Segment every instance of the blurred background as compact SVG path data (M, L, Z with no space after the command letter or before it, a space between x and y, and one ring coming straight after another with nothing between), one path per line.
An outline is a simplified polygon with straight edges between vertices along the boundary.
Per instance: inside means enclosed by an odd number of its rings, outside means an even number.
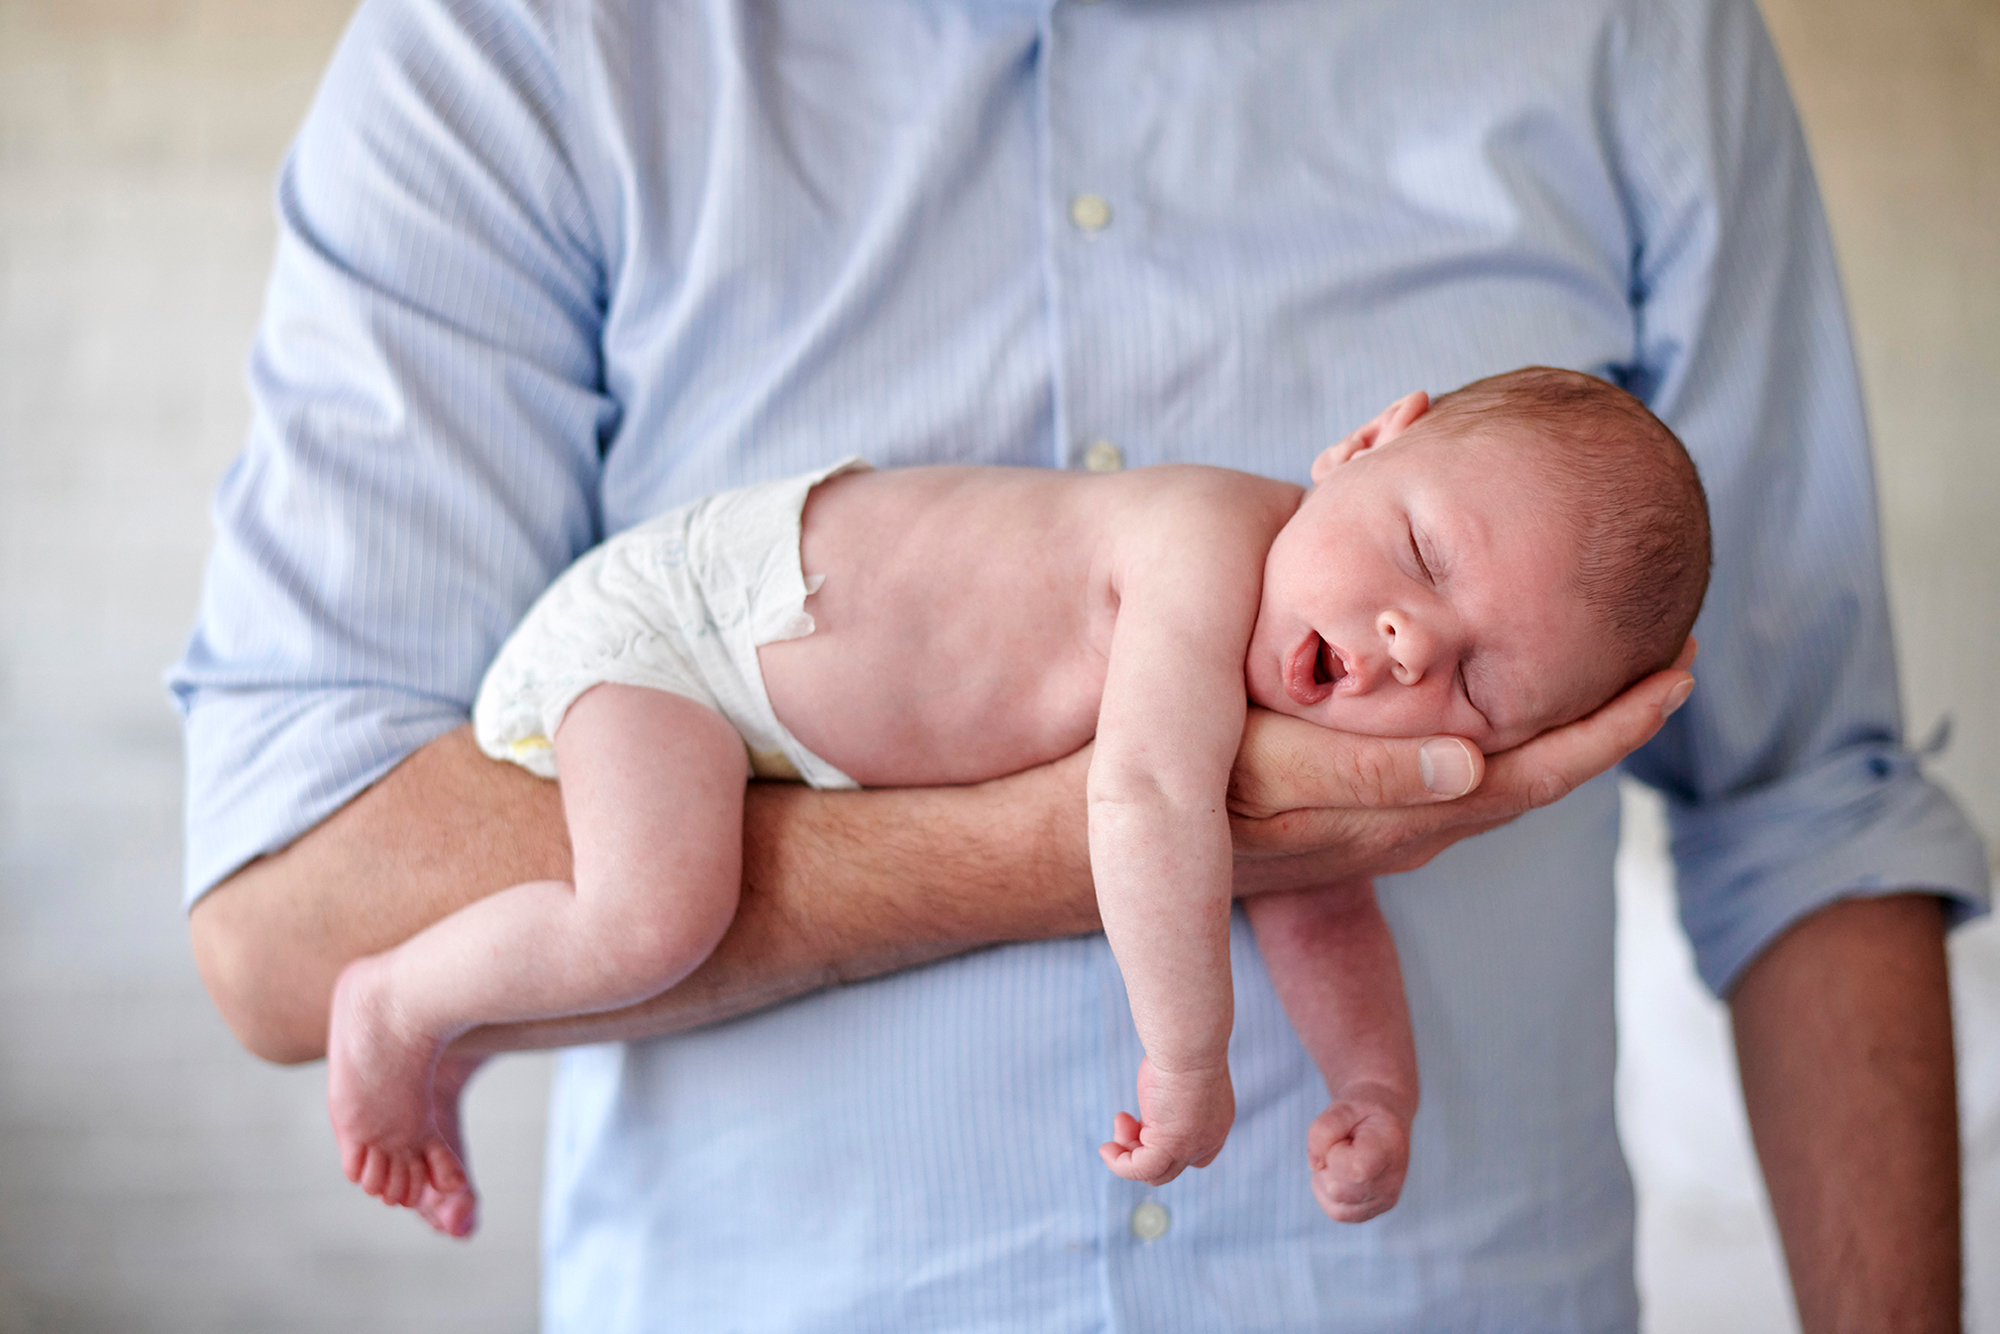
M322 1070L265 1068L240 1051L208 1005L189 956L179 901L179 737L158 678L190 626L206 546L208 493L239 445L249 416L241 376L273 240L272 173L351 5L348 0L0 0L0 1332L336 1330L525 1331L535 1327L535 1234L546 1057L511 1057L483 1076L470 1097L471 1151L488 1200L478 1242L453 1246L366 1199L341 1180L323 1110ZM1852 304L1876 439L1883 517L1910 732L1919 739L1949 717L1952 742L1930 765L2000 845L2000 450L1988 400L2000 377L2000 14L1996 0L1765 0L1818 163ZM1651 1334L1733 1334L1795 1327L1727 1056L1726 1020L1697 985L1673 916L1656 806L1630 788L1620 874L1621 1117L1641 1191L1641 1282ZM1971 1328L2000 1334L2000 927L1987 921L1953 939L1967 1170Z

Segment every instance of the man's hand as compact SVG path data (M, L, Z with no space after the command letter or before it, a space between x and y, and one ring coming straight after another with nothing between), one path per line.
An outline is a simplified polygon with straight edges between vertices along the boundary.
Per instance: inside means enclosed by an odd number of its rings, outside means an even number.
M1695 644L1691 639L1675 666L1638 682L1592 715L1488 759L1456 737L1387 739L1334 734L1301 720L1252 709L1232 779L1230 799L1237 856L1238 894L1297 888L1417 868L1454 843L1558 800L1644 744L1689 696Z

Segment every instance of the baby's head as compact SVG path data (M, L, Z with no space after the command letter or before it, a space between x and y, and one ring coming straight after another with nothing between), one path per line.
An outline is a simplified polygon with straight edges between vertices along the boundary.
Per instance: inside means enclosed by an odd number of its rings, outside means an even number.
M1379 735L1460 734L1491 753L1585 715L1636 680L1672 664L1686 641L1706 590L1711 552L1706 502L1696 471L1678 439L1636 399L1603 381L1571 371L1531 367L1472 383L1431 403L1420 393L1409 395L1320 456L1312 468L1314 485L1270 548L1259 614L1245 666L1252 702L1340 730Z

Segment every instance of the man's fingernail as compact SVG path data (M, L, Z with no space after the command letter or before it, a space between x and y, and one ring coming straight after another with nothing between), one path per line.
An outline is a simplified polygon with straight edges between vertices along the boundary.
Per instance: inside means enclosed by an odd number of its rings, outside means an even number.
M1424 743L1419 752L1420 774L1425 789L1430 792L1453 797L1462 796L1471 791L1474 780L1473 760L1467 743L1458 738L1434 738Z
M1690 677L1674 686L1662 701L1661 714L1663 719L1670 716L1686 702L1694 687L1694 680Z

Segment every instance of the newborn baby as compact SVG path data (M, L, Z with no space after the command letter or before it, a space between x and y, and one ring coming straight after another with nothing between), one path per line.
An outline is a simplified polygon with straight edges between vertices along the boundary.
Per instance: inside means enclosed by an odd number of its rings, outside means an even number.
M462 909L390 951L353 962L337 982L329 1036L330 1106L347 1176L391 1204L466 1190L463 1170L433 1121L431 1078L445 1045L469 1027L620 1008L671 987L704 959L732 918L738 894L744 785L753 774L834 787L969 784L1053 761L1096 739L1088 770L1089 854L1102 916L1143 1046L1135 1117L1119 1112L1101 1157L1117 1175L1158 1185L1216 1157L1235 1115L1226 1051L1233 1018L1228 946L1233 864L1225 793L1249 702L1339 730L1388 736L1451 734L1495 752L1582 716L1680 653L1707 585L1709 528L1699 480L1681 444L1634 398L1584 374L1533 367L1475 383L1436 402L1413 393L1317 457L1311 489L1218 468L1168 465L1103 476L1048 470L936 466L875 472L855 464L707 498L621 534L584 557L542 597L500 653L481 690L474 721L486 752L561 781L575 880L522 883ZM1333 1219L1358 1222L1391 1206L1401 1188L1419 1087L1395 947L1366 880L1244 903L1277 991L1333 1098L1308 1135L1316 1196Z

